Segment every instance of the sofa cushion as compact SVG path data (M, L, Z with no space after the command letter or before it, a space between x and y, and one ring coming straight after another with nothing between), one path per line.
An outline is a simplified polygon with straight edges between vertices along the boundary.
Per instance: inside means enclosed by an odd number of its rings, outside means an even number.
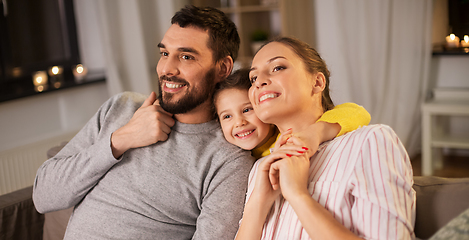
M450 221L469 207L469 178L445 178L429 176L429 177L415 176L413 188L416 192L417 203L416 206L416 216L415 233L418 238L426 239L431 237L436 232Z

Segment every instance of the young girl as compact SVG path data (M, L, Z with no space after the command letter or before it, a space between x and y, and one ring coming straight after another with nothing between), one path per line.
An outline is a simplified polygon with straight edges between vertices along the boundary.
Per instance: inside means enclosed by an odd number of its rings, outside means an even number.
M278 129L273 125L262 122L256 115L250 102L248 96L248 91L251 86L249 78L249 69L241 69L234 72L224 81L218 84L214 96L214 102L219 121L221 125L224 135L227 141L246 150L252 150L252 155L257 159L269 155L272 149L275 149L275 143L279 135ZM307 132L316 134L304 134L295 132L294 135L301 138L307 144L299 153L303 153L307 151L311 154L315 153L320 143L354 130L362 126L368 125L370 121L370 115L364 108L353 103L344 103L326 112L316 123L311 125ZM292 129L283 134L286 136L291 136L295 129ZM286 142L285 138L278 141L277 147Z

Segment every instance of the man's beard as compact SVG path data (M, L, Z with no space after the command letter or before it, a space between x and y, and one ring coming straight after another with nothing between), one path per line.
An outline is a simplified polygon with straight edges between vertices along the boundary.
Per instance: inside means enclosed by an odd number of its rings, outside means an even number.
M159 78L159 90L158 99L161 107L166 111L173 114L181 114L186 113L194 109L211 98L215 88L214 77L215 79L215 68L211 68L206 74L198 88L188 88L190 87L189 83L185 80L180 78L174 77L169 77L163 76ZM163 94L162 87L163 89L163 80L176 83L182 83L186 85L188 92L178 100L174 102L173 101L174 94L166 92Z

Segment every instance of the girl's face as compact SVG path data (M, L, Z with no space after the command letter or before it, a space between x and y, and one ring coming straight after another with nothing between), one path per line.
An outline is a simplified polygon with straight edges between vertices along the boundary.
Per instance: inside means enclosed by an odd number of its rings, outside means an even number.
M215 101L215 104L224 135L227 141L246 150L251 150L261 145L267 141L271 130L271 125L262 122L256 115L249 99L247 90L233 89L223 89L218 95Z
M251 67L250 78L252 85L249 91L249 97L257 115L263 122L276 124L279 128L279 121L283 121L293 116L293 114L306 111L313 107L313 80L317 74L312 74L307 71L301 58L288 46L278 42L271 42L262 48L254 57Z

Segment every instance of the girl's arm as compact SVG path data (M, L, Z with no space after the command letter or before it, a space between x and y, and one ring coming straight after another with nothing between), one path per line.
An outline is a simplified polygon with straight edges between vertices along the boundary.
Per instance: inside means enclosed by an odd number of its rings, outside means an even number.
M287 138L293 135L300 138L305 142L305 146L309 147L308 156L311 157L316 151L321 143L327 141L364 126L368 125L371 119L370 115L365 108L354 103L343 103L345 104L338 105L333 109L326 112L313 124L303 131L296 133L294 128L291 132L285 132L282 137L281 135L275 145L274 150L278 149L278 147L286 143ZM315 133L317 134L310 134Z
M371 117L365 108L354 103L344 103L334 107L334 109L327 111L318 119L317 123L323 122L332 124L336 123L340 125L340 131L336 133L336 136L340 136L344 134L357 129L370 123Z

